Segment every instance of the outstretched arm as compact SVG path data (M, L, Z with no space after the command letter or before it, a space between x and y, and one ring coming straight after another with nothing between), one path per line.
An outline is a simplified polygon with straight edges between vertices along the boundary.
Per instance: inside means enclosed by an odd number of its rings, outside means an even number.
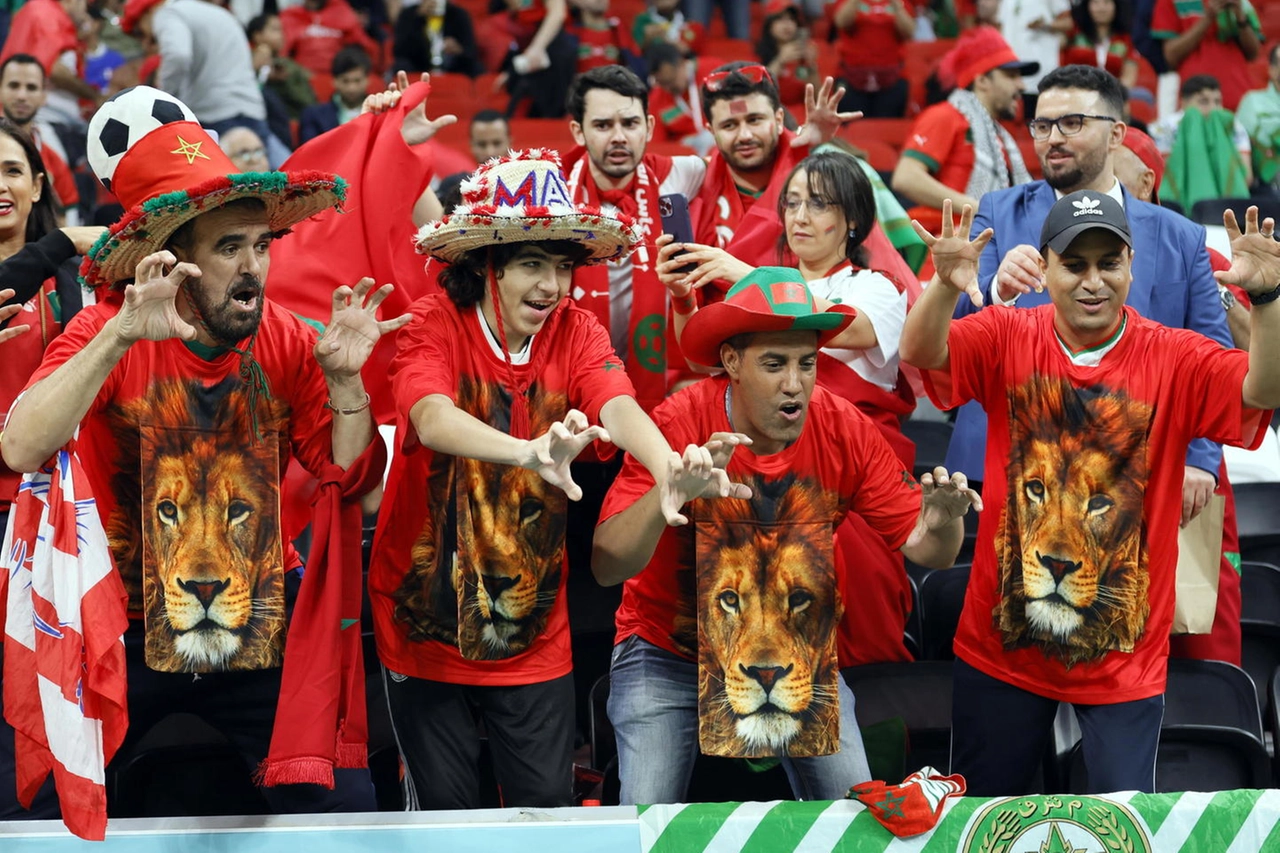
M900 550L911 561L924 567L939 569L952 567L963 542L963 517L971 507L979 512L984 508L980 495L969 487L966 475L959 471L949 475L945 468L939 467L932 474L926 473L921 477L922 503L916 526Z
M816 93L813 84L807 84L805 97L806 115L805 122L791 143L791 147L815 146L829 141L834 138L843 124L862 117L862 111L838 112L838 106L845 93L843 86L835 90L834 78L826 77Z
M1232 210L1224 212L1224 224L1231 241L1232 265L1229 270L1215 273L1215 277L1225 284L1235 284L1248 291L1253 305L1250 313L1251 333L1251 347L1249 351L1249 368L1242 384L1242 398L1245 405L1257 409L1274 409L1280 406L1280 299L1273 298L1280 293L1280 243L1274 239L1276 223L1270 216L1259 225L1257 207L1249 207L1246 213L1246 226L1242 233Z

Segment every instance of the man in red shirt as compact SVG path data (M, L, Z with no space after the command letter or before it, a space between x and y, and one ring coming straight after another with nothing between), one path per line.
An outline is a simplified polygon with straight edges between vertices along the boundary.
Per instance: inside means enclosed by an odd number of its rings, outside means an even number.
M943 61L955 77L957 87L944 102L929 107L916 119L892 178L893 189L916 203L907 213L934 234L941 228L941 201L949 198L954 205L970 204L976 209L979 200L986 192L1032 181L1016 141L999 122L1016 119L1022 91L1022 77L1039 71L1038 62L1020 62L996 29L989 27L977 27L962 33L956 47Z
M1249 65L1260 54L1262 37L1261 28L1256 11L1241 0L1206 0L1194 3L1177 3L1173 0L1157 0L1151 19L1151 37L1163 42L1163 54L1170 67L1176 69L1183 82L1196 75L1211 75L1220 82L1225 108L1234 112L1244 94L1253 87Z
M593 442L606 455L611 443L630 451L664 487L661 512L668 523L680 523L679 502L664 484L687 473L729 489L722 470L717 478L698 453L675 454L634 398L632 385L596 317L566 298L575 266L615 259L629 251L634 240L630 217L572 203L554 152L533 150L486 162L463 186L461 203L450 215L422 227L418 250L448 265L438 279L444 291L413 303L414 321L399 338L392 374L401 448L391 468L369 576L379 654L387 673L388 701L407 775L412 809L472 808L479 806L479 718L484 722L497 780L506 806L571 806L574 700L564 561L567 502L583 496L570 471L570 463Z
M379 57L380 48L365 31L356 13L345 0L305 0L302 4L283 9L279 14L285 35L285 53L313 74L328 75L333 61L339 50L346 45L357 45L363 48L370 57Z
M916 483L868 417L815 384L818 350L852 322L854 311L838 306L821 313L796 269L763 266L736 283L722 302L700 309L689 321L681 341L691 360L724 367L725 375L708 378L668 398L653 415L672 446L702 447L704 467L721 464L744 500L724 500L725 491L685 477L673 481L690 523L668 529L658 508L663 491L634 459L628 458L604 505L594 539L593 572L603 585L625 582L610 675L609 716L617 734L623 804L682 802L697 754L780 758L799 799L834 799L870 776L849 690L837 673L836 632L842 610L833 561L833 532L848 512L857 512L886 543L924 566L949 567L961 545L963 512L982 503L960 472L949 478L941 468Z
M960 293L978 294L978 260L992 230L968 240L973 213L966 207L958 232L951 225L950 202L944 203L941 239L916 229L931 247L937 272L907 319L900 349L904 360L921 368L933 402L946 409L973 398L991 413L983 492L998 509L982 517L971 577L956 637L951 770L964 775L974 796L1027 794L1061 701L1071 702L1080 721L1089 792L1153 790L1172 620L1185 453L1193 437L1256 448L1280 399L1280 245L1273 240L1275 222L1250 209L1243 235L1230 211L1223 218L1232 241L1233 267L1216 278L1245 287L1252 303L1252 351L1232 350L1193 332L1158 325L1124 304L1130 288L1131 238L1124 208L1106 193L1082 189L1055 202L1042 228L1040 269L1052 303L1023 311L989 310L951 322Z

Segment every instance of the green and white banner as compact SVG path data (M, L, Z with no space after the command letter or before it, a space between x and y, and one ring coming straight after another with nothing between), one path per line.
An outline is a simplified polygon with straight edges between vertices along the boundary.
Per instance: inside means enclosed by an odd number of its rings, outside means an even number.
M649 806L640 808L641 838L643 853L688 853L701 850L728 853L824 853L831 850L852 853L1150 853L1280 853L1280 791L1272 789L1203 793L1139 794L1130 792L1100 796L1039 796L995 799L950 798L937 825L929 833L897 839L857 801L736 803Z

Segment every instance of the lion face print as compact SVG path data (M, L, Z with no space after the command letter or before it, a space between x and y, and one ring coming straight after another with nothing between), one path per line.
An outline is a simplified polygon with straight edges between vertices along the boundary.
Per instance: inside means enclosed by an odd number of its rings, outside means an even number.
M274 667L280 664L285 626L282 553L279 520L279 459L275 428L283 421L278 412L259 420L260 440L252 440L254 426L241 381L234 376L212 388L180 380L157 381L145 396L124 405L115 418L118 438L125 439L132 422L132 446L124 440L118 485L132 480L131 495L121 494L109 526L115 558L127 576L137 572L146 624L146 660L151 669L170 672L207 672ZM131 463L125 448L136 450Z
M1143 633L1149 610L1143 503L1148 476L1146 433L1153 413L1150 405L1102 388L1078 389L1058 378L1034 377L1011 392L1009 403L1012 419L1006 498L998 533L1001 603L995 615L1007 648L1036 645L1068 666L1097 659L1112 650L1131 652Z
M817 487L788 476L782 483L749 482L756 496L750 501L725 500L706 503L713 517L698 519L696 533L700 740L706 754L749 757L826 755L839 750L839 713L835 633L841 610L832 563L832 523L827 501Z

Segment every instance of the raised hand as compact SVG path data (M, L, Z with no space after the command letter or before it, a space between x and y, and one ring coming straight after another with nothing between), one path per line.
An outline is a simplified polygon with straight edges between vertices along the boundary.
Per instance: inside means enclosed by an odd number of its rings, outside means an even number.
M425 98L418 106L406 113L401 128L402 137L407 144L412 146L424 143L432 138L441 129L457 122L457 117L449 113L430 120L426 114L426 104L429 98ZM381 113L396 107L410 85L408 74L402 70L397 72L396 78L385 91L367 96L362 106L361 113ZM421 82L429 83L429 74L423 73L420 78Z
M29 330L30 326L26 324L7 327L0 331L0 343L17 337ZM22 304L15 303L0 308L0 323L6 322L22 310ZM15 297L15 291L10 288L0 289L0 303L6 302Z
M954 224L950 199L945 199L943 203L941 237L935 237L916 221L912 219L912 226L929 248L933 258L938 280L946 286L968 294L975 305L982 306L983 300L977 277L979 259L983 250L992 237L994 232L989 227L971 241L968 236L972 227L974 212L972 207L966 204L963 209L959 229Z
M202 273L196 265L186 262L179 263L171 252L164 250L145 256L135 268L135 282L125 287L122 307L114 319L116 336L127 346L139 340L159 341L175 338L194 340L197 336L197 329L180 316L176 302L176 297L182 284L189 278L198 279Z
M833 90L835 85L832 77L826 77L816 95L813 84L806 84L805 103L806 115L804 124L791 143L792 147L814 146L824 143L835 137L843 123L863 117L862 111L838 112L839 104L846 91L843 87Z
M1269 292L1280 286L1280 242L1275 241L1275 221L1269 217L1259 223L1257 206L1250 206L1246 212L1245 231L1241 231L1233 211L1229 209L1224 212L1223 220L1231 244L1232 262L1230 269L1213 273L1220 283L1238 285L1254 296Z
M921 517L927 530L936 530L965 515L971 506L977 513L983 510L983 504L980 494L969 487L966 475L959 471L949 475L945 468L939 466L932 472L927 472L921 476L922 500Z
M373 292L373 278L365 277L353 288L344 285L334 291L332 299L332 312L330 321L314 348L315 356L325 374L336 377L351 377L359 372L382 335L395 331L411 321L412 315L407 313L389 320L379 321L376 317L377 308L394 289L393 285L387 284Z
M563 421L555 422L543 435L525 442L524 452L517 462L521 467L535 471L547 482L563 490L570 500L576 501L582 498L582 489L572 479L570 465L582 451L595 440L611 442L607 431L601 426L589 426L585 414L574 408L568 412Z
M673 452L669 455L667 473L663 483L659 484L661 509L668 526L685 526L690 520L679 511L689 501L703 497L712 497L749 499L752 495L751 489L744 484L732 482L724 469L737 446L751 444L751 438L739 433L714 433L705 445L689 444L683 454Z

